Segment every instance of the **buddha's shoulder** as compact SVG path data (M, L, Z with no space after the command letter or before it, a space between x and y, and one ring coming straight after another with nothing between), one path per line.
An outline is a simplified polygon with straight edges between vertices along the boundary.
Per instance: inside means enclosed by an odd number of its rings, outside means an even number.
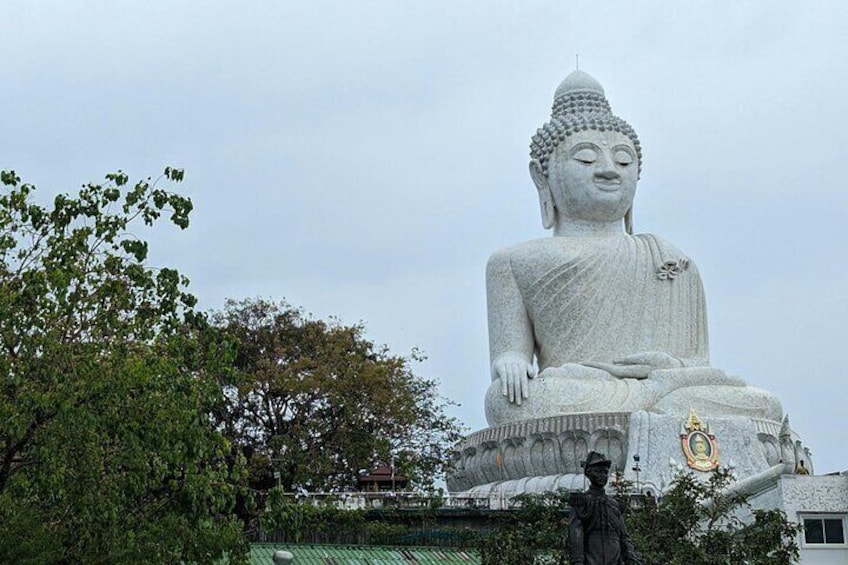
M509 266L513 268L551 262L559 263L602 250L607 252L632 253L640 246L649 254L651 249L663 256L675 259L689 259L682 251L658 235L646 233L630 235L623 234L614 237L601 239L561 237L546 237L523 242L497 250L489 257L489 267Z
M655 245L663 251L670 251L679 252L680 250L666 239L658 235L650 233L639 233L629 237L651 244Z
M685 260L687 264L694 264L694 261L689 256L676 246L658 235L646 233L642 233L632 236L634 239L642 241L645 245L656 247L664 257L674 260Z
M517 262L523 262L540 260L552 254L558 254L567 253L572 246L565 238L555 237L547 237L527 241L512 245L495 251L489 258L489 265L510 264Z

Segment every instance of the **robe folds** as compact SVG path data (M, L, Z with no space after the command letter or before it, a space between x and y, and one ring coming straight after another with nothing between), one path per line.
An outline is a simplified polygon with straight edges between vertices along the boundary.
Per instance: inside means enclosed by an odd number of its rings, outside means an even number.
M536 247L531 255L511 254L510 269L522 294L524 306L531 321L540 371L567 363L612 362L630 354L658 350L683 360L696 360L695 364L707 364L708 344L705 300L702 282L694 264L672 245L651 234L628 235L619 234L575 255L556 245Z

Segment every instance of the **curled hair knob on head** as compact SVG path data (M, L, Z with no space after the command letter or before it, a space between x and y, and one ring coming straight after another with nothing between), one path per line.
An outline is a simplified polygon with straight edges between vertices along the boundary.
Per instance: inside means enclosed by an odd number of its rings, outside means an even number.
M628 123L613 114L602 87L598 81L586 73L578 70L568 75L557 88L552 107L551 119L541 127L531 139L530 148L530 157L540 162L543 174L547 174L549 160L555 149L564 139L577 131L592 129L600 131L616 131L630 138L636 150L639 168L641 173L642 156L640 143L634 130Z

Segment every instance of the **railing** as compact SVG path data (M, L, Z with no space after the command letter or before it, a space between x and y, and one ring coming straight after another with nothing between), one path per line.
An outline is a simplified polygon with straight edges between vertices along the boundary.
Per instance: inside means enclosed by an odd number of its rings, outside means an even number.
M331 505L341 509L376 509L390 507L416 509L430 508L483 509L497 509L506 508L505 504L509 497L505 495L490 497L481 495L467 496L440 495L435 493L395 492L377 492L312 493L287 493L282 496L294 502L310 504L317 506Z
M382 491L377 492L311 493L288 493L283 496L299 503L308 503L316 506L331 505L341 509L376 509L387 508L410 509L443 509L506 510L513 509L521 504L514 498L522 493L497 492L490 495L477 494L473 495L465 494L461 495L398 491L399 492ZM640 507L647 503L656 503L654 497L634 493L629 496L629 505L634 508Z

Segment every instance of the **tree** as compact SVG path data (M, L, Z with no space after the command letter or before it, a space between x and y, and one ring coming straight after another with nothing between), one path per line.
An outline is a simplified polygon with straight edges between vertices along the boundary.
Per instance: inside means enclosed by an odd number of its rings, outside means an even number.
M129 232L142 223L152 227L164 214L179 228L187 228L192 204L188 198L162 189L149 178L132 185L124 172L107 175L105 184L85 184L76 196L58 195L50 206L36 203L34 186L23 183L14 172L3 171L0 199L0 458L0 562L70 563L132 561L155 562L206 561L245 550L238 522L230 516L238 468L222 456L229 450L225 439L210 426L207 415L221 394L216 384L200 376L226 360L221 351L201 351L200 331L204 319L193 311L195 298L185 290L187 280L172 268L153 269L146 265L148 243ZM160 182L181 182L183 171L167 167Z
M365 338L362 324L352 326L312 319L285 303L277 304L262 300L247 300L240 302L228 301L224 310L212 316L213 323L236 343L236 372L220 376L226 399L214 414L221 430L249 461L252 485L262 491L279 484L284 490L303 489L311 491L354 489L359 469L370 469L376 461L390 462L394 456L398 472L410 478L414 485L428 487L443 470L450 448L460 437L460 426L443 413L447 403L438 395L435 382L415 375L409 365L420 358L414 351L410 358L390 354L386 347L378 347Z
M303 543L307 534L311 535L353 530L364 531L366 527L365 509L348 509L338 508L332 500L322 504L304 503L290 497L280 488L275 487L269 490L266 508L261 520L264 531L273 533L295 543Z
M568 491L563 489L558 491L538 494L532 493L519 495L511 500L513 508L496 514L496 522L488 536L484 538L481 547L482 564L487 565L531 565L535 563L550 565L568 565L568 534L569 528Z
M749 505L747 495L727 490L734 480L731 471L717 468L704 482L690 474L679 473L670 490L655 504L646 504L639 510L629 514L627 526L635 545L648 563L659 563L705 565L724 565L728 563L744 563L751 565L789 564L797 562L799 556L797 542L798 527L790 522L781 510L753 510Z
M733 479L728 470L716 470L704 482L686 473L679 474L668 491L658 501L649 497L636 498L637 507L632 509L626 481L618 484L619 501L624 510L628 532L645 563L649 565L723 565L732 564L763 565L796 563L798 558L797 534L798 526L790 522L780 510L752 510L745 495L726 490ZM522 495L515 500L517 509L502 515L501 522L482 543L483 564L514 565L537 563L568 564L568 492L563 490L556 493Z

